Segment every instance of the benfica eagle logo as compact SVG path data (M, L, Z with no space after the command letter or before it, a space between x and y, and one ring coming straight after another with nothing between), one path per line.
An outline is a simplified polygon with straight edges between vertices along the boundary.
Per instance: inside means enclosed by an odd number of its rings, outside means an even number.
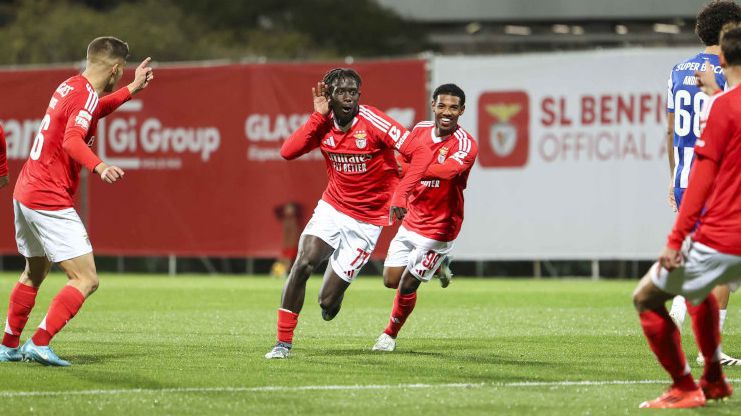
M356 145L358 149L364 149L367 145L367 135L363 132L359 132L354 135L356 139Z

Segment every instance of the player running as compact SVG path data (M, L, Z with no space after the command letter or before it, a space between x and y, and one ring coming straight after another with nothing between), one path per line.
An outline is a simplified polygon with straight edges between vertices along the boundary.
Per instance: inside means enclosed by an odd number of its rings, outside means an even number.
M672 376L673 384L665 394L654 400L642 403L640 407L659 408L682 408L703 406L707 399L721 399L732 395L732 388L723 375L720 359L720 335L718 303L711 291L716 285L730 283L741 279L741 148L741 90L738 86L741 81L741 26L735 25L722 33L720 61L731 89L711 97L701 117L702 136L695 144L695 160L688 187L672 232L658 262L654 264L638 285L633 298L643 330L651 348L664 368ZM678 329L668 314L664 303L675 295L683 295L688 301L688 307L696 340L704 359L704 371L698 387L693 378L681 347L681 337ZM699 220L696 230L691 232ZM681 252L683 242L687 243Z
M670 203L675 213L682 202L682 197L687 187L691 168L693 164L695 142L700 133L699 114L708 97L695 82L695 72L701 72L706 68L714 73L715 77L714 83L723 88L726 84L719 62L719 37L724 24L741 22L741 7L731 1L714 1L707 4L698 14L696 32L706 47L703 52L676 65L670 74L667 107L667 148L670 170L673 174L669 189L669 197ZM713 291L720 308L720 324L721 332L724 325L731 291L736 291L738 284L718 285ZM673 301L670 314L681 329L687 310L684 297L678 296ZM741 365L741 360L732 357L721 352L721 364L726 365ZM702 364L702 354L697 356L697 363Z
M322 81L312 88L314 109L308 121L283 143L281 154L286 160L294 159L317 148L321 150L327 164L328 185L300 239L298 256L292 267L284 287L277 322L277 345L264 356L268 359L288 358L292 345L293 335L304 300L306 283L312 272L325 260L329 259L318 301L321 307L323 319L330 321L339 312L345 291L369 258L383 226L402 219L406 213L407 197L420 179L431 159L430 149L423 143L413 139L405 128L374 107L359 104L361 77L354 70L338 68L328 72ZM399 182L394 149L412 160L406 177Z
M414 127L411 138L422 142L432 150L433 160L412 193L408 213L390 245L384 266L384 282L389 287L398 286L388 326L378 338L372 349L376 351L394 351L396 347L396 336L415 307L417 296L416 292L422 282L427 282L449 254L462 225L464 200L463 191L466 187L468 177L478 151L476 141L457 123L465 108L465 94L456 84L444 84L435 89L431 105L435 120L422 122ZM404 171L408 165L404 159L399 162Z
M53 94L31 149L29 157L18 177L14 193L15 230L18 250L26 259L26 267L11 294L4 336L0 350L0 361L35 361L45 365L70 366L69 362L59 358L49 346L50 341L78 312L86 299L97 289L99 282L90 243L85 228L73 206L73 196L78 186L80 170L84 167L97 174L105 183L113 183L121 179L125 173L119 168L102 162L91 150L98 120L108 115L142 89L153 79L152 69L148 66L150 58L145 59L136 69L135 78L128 86L102 98L98 96L104 92L111 92L123 73L130 47L124 42L114 37L99 37L88 45L86 68L82 74L71 77L62 83ZM47 276L52 263L57 263L70 280L52 301L48 311L32 338L19 348L20 335L34 306L39 287Z
M7 164L6 149L6 142L5 138L4 131L0 123L0 188L3 188L8 185L9 181L8 168Z

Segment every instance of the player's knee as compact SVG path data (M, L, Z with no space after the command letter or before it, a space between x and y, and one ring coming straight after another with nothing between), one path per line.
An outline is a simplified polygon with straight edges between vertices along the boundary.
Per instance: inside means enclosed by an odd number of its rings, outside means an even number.
M308 278L315 269L317 265L316 262L309 258L300 258L296 260L296 261L292 269L291 276L293 278L299 277L304 278Z
M399 286L400 278L401 276L389 269L385 267L383 274L383 278L385 287L393 289L397 289Z
M650 309L655 309L658 305L657 300L650 291L640 285L633 293L633 302L635 309L639 312L643 312Z

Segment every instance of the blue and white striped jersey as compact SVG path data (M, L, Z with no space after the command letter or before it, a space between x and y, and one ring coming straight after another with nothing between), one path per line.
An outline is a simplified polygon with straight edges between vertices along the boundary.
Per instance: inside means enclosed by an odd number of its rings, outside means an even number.
M686 188L692 163L694 158L694 148L696 140L701 135L700 116L704 105L708 100L708 96L696 85L695 72L703 70L706 59L712 65L718 85L725 89L726 81L719 63L719 56L712 54L701 53L674 66L669 77L668 84L667 111L674 114L674 157L675 161L674 180L674 188Z

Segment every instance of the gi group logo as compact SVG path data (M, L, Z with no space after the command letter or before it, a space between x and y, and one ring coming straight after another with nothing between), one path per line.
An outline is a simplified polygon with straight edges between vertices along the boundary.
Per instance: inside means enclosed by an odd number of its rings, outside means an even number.
M479 162L482 167L493 168L509 168L522 167L527 163L529 150L529 96L523 91L507 91L505 92L485 92L479 97L478 108Z

